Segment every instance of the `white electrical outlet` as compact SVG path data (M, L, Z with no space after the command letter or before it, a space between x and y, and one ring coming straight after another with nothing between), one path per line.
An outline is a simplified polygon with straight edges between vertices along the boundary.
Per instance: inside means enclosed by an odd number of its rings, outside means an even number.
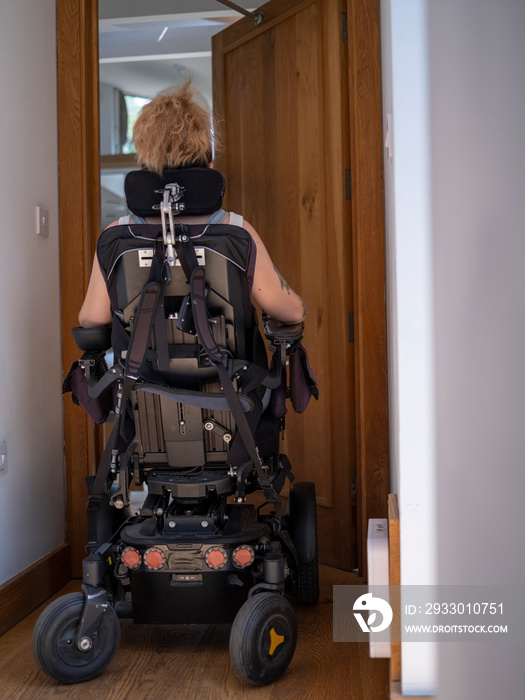
M389 560L388 519L369 519L367 543L368 569L368 582L371 589L375 586L384 587L389 585ZM372 632L370 635L369 647L371 658L389 658L391 655L390 630L386 630L383 634L382 641L376 641Z
M7 445L5 441L0 444L0 476L7 472Z

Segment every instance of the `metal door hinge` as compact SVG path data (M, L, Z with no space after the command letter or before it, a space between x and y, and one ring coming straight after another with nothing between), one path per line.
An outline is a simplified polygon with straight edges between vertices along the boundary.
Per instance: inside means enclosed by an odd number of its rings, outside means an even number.
M355 469L350 471L351 489L351 502L353 503L357 502L357 472Z
M351 173L350 169L345 169L345 196L346 200L351 200Z
M355 336L354 331L354 313L349 311L348 316L348 331L349 343L354 343Z
M348 13L345 12L341 13L342 33L342 39L343 43L348 43L348 25L347 14Z

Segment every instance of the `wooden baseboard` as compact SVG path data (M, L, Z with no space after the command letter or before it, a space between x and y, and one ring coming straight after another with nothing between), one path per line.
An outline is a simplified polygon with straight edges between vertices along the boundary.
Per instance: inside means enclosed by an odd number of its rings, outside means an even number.
M0 586L0 636L15 625L54 594L71 580L71 555L70 546L65 544Z

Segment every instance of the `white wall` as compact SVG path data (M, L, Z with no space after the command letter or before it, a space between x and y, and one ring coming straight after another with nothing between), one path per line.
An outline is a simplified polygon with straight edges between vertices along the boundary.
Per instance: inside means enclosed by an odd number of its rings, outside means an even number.
M525 3L521 0L381 0L385 133L387 114L393 114L392 162L385 161L385 179L392 481L400 502L402 583L525 585L525 558L523 516L525 485L525 270L525 82L522 75L525 64ZM437 668L427 645L403 645L403 693L435 692L444 700L476 700L523 697L525 685L525 629L521 644L510 646L501 641L436 644Z
M442 584L480 584L525 585L524 506L525 484L525 232L525 3L521 0L428 0L429 20L430 96L432 135L432 178L435 302L437 453L438 582ZM525 693L525 630L521 629L521 645L509 646L503 641L439 645L439 698L446 700L491 700L495 698L522 698Z
M390 145L385 150L384 172L385 182L385 230L386 244L390 438L391 446L391 488L398 496L400 516L401 582L405 585L431 585L435 583L436 555L432 297L432 266L429 161L430 154L429 129L426 9L424 0L381 0L381 16L384 141ZM402 689L404 693L424 694L433 692L436 681L436 650L432 644L403 644Z
M65 542L65 524L62 403L60 394L61 380L61 350L59 262L55 0L18 0L0 3L0 152L2 156L0 181L0 442L7 441L8 470L0 480L0 585ZM47 240L35 236L35 209L37 205L48 207L50 217L50 232Z

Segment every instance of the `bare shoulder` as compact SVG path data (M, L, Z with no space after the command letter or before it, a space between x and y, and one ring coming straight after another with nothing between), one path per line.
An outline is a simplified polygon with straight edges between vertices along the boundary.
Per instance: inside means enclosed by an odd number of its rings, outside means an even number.
M107 226L105 227L108 228L114 227L122 224L120 224L120 219L112 222Z
M265 248L262 240L257 232L250 222L245 219L243 219L242 227L250 234L253 239L255 243L257 248ZM229 222L229 214L228 216L228 221L225 220L225 224Z

